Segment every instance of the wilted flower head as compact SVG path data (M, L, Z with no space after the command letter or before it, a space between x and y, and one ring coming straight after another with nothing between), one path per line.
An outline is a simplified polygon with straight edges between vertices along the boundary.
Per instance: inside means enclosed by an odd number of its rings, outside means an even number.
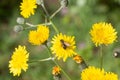
M19 25L15 25L14 27L14 31L17 32L19 32L23 30L23 26Z
M80 55L76 55L73 57L73 61L74 59L76 63L81 64L82 61L83 63L83 60L81 56Z
M54 66L52 72L53 75L56 76L60 74L61 74L61 70L58 66Z
M18 17L16 21L18 24L24 24L25 22L24 18L20 17Z
M106 44L105 45L111 44L115 41L117 37L117 33L111 24L109 23L99 22L101 23L98 23L94 24L90 32L92 41L94 42L96 46L98 46L102 44Z
M61 80L61 71L60 67L56 66L54 66L52 70L52 74L54 79L57 80Z

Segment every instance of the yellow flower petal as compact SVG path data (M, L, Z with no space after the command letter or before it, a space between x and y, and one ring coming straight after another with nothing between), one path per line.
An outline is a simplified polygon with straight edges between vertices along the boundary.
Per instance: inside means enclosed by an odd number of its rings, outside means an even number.
M111 72L108 73L104 71L104 69L101 70L100 68L96 68L93 66L89 66L89 67L83 70L81 74L81 80L118 80L118 76L115 74Z

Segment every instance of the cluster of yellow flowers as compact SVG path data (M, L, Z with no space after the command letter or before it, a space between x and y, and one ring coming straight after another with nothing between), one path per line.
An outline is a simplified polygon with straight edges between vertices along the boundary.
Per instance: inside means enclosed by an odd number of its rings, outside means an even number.
M75 49L76 49L75 37L74 36L70 36L60 33L58 33L53 37L51 42L52 44L51 48L50 49L52 53L58 60L63 59L64 62L65 60L66 62L67 58L72 57L78 54L76 53ZM101 46L99 45L106 44L104 45L112 44L115 40L116 42L117 37L117 33L115 29L114 29L110 23L101 22L93 25L92 29L90 31L91 38L93 42L97 46ZM14 51L10 61L9 62L10 73L13 73L14 76L19 76L21 74L21 70L22 70L26 71L28 68L28 63L27 63L29 59L29 55L28 51L27 51L25 46L23 46L19 45L18 48L15 48L15 51ZM103 70L93 67L89 67L85 69L84 69L81 74L81 79L84 80L118 80L118 76L115 74L111 72L106 72L102 69ZM31 30L29 33L29 40L28 40L31 44L35 45L39 45L47 43L47 41L49 37L50 31L49 32L49 27L45 25L38 25L37 28L37 30ZM22 2L20 6L21 14L24 18L28 18L32 15L34 14L35 10L33 10L37 8L36 0L22 0ZM53 72L51 73L56 74L60 74L60 68L58 67L54 67ZM79 57L81 56L77 56L73 58L75 59L74 60L78 62L76 63L81 63L82 58Z

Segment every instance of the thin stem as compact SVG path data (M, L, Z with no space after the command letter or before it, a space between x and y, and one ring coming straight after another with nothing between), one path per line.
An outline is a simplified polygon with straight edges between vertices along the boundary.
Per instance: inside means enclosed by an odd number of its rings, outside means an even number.
M68 79L68 80L72 80L71 79L67 74L61 67L55 60L52 61L60 68L63 73Z
M34 25L27 22L25 24L29 26L30 27L24 28L24 30L28 29L35 28L39 25L51 25L50 21L49 23L46 23Z
M25 24L31 27L36 27L38 25L34 25L30 23L26 22Z
M52 21L50 19L50 22L52 26L56 33L59 33L58 29L56 27Z
M44 5L44 1L41 5L43 9L44 10L46 15L47 15L48 18L49 16L49 14L47 10Z
M103 64L103 51L102 53L103 49L102 51L102 44L100 47L100 67L102 70Z
M59 9L55 11L50 17L51 20L63 7L61 6L62 7L58 8Z
M56 59L52 59L53 62L60 68L63 73L67 78L68 80L72 80L71 79L65 72L61 67L55 60ZM51 51L49 47L48 47L46 43L45 47L46 46L49 52L50 57L51 55Z
M59 32L57 28L53 23L51 20L52 18L50 17L49 19L49 14L47 10L44 5L44 3L42 4L41 5L44 11L47 16L47 18L50 22L52 26L56 33L60 33ZM61 7L54 13L53 12L53 17L56 15L54 14L56 14L63 8Z
M52 56L51 53L51 51L48 46L46 42L45 45L49 52L48 51L50 58Z
M52 60L54 60L54 58L50 57L48 58L47 58L39 60L34 60L27 62L29 63L38 62L42 62Z

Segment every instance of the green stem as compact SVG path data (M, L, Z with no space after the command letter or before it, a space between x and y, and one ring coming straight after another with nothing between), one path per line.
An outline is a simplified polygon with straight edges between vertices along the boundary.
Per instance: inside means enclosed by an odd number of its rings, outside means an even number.
M53 28L58 35L59 32L57 28L51 20L50 21L50 22Z
M50 57L52 56L50 52L51 52L51 51L48 46L46 42L45 45L49 52L48 53Z
M43 3L41 5L43 9L44 10L46 15L47 15L48 18L49 16L49 14L47 10L44 5L44 0Z
M59 32L57 28L54 24L51 19L56 15L54 14L56 14L63 8L61 7L54 13L53 14L50 18L49 15L49 14L47 10L44 5L44 3L42 4L41 5L44 11L47 16L47 17L51 24L56 33L60 33Z
M71 79L67 74L56 61L53 59L52 61L60 68L63 73L67 78L68 80L72 80ZM50 57L51 55L51 51L49 47L48 47L46 43L45 47L46 46L49 52Z
M48 60L53 60L55 58L50 57L48 58L47 58L39 60L34 60L27 62L30 63L39 62L50 61Z
M55 11L50 17L51 20L63 7L61 6L62 7L58 8L59 9Z
M26 22L25 24L31 27L37 27L39 25L34 25L30 23Z
M101 70L103 66L103 57L102 46L100 46L100 66Z
M67 74L61 67L55 60L52 61L60 68L63 73L67 78L68 80L72 80L71 79Z
M26 22L25 24L29 26L29 27L23 29L25 30L33 28L35 28L39 25L51 25L50 21L49 23L45 23L34 25L30 23Z

